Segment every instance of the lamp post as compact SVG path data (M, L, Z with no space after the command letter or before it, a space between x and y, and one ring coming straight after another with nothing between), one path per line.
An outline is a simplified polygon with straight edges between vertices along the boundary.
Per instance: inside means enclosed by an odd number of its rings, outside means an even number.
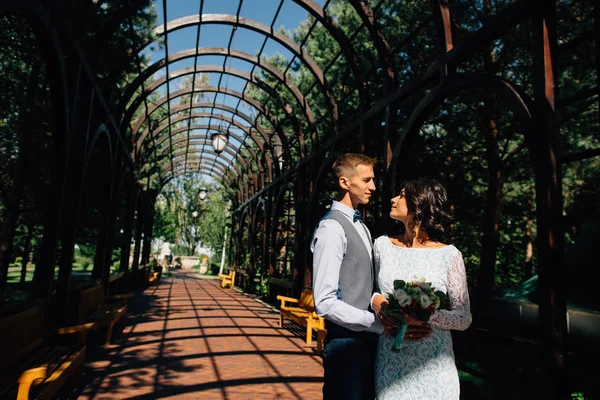
M225 214L226 212L225 223L225 230L224 234L223 245L221 261L219 270L219 274L222 274L223 272L225 261L226 250L227 240L227 222L229 217L229 213L231 205L231 201L228 201L226 207Z

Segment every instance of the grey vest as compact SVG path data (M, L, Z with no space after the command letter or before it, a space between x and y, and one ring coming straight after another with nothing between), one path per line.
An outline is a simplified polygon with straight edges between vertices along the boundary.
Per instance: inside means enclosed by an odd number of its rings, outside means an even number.
M333 210L324 218L337 221L343 227L347 241L347 249L341 264L338 291L338 298L346 303L362 310L367 310L370 304L371 297L373 293L374 276L371 253L358 233L354 225L338 210Z

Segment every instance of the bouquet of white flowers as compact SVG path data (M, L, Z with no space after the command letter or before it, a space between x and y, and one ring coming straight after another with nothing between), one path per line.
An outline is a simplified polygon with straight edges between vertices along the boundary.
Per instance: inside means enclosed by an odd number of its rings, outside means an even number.
M388 304L384 312L400 321L394 343L393 350L398 350L402 347L405 334L408 326L404 321L405 315L417 320L428 322L430 317L439 309L449 309L447 294L432 287L430 282L426 282L425 277L421 279L409 282L402 280L394 280L394 292L387 295Z

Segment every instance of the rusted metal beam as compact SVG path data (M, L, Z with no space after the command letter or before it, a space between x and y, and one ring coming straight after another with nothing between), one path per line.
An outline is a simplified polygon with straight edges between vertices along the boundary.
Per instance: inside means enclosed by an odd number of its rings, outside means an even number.
M535 145L530 150L533 160L536 184L536 201L538 244L538 273L540 290L539 313L539 323L542 348L542 376L544 384L541 390L541 396L547 399L564 399L570 397L568 386L566 350L567 328L566 282L564 278L569 272L565 270L564 259L564 228L562 204L561 172L557 151L558 128L556 112L557 62L556 22L556 4L552 1L537 0L533 2L532 31L533 76L535 105Z

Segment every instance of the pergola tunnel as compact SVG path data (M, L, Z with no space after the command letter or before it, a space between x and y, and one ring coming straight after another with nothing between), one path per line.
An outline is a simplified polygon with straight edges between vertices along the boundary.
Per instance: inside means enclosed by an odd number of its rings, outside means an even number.
M598 394L592 375L584 367L600 344L600 306L594 294L592 249L598 244L600 217L600 7L593 1L492 0L418 1L374 0L148 0L106 1L10 0L0 3L0 93L4 106L0 112L0 322L39 305L44 325L55 328L81 323L81 308L91 287L108 296L138 293L179 267L203 278L236 272L233 287L278 308L277 295L296 297L312 285L311 239L315 228L338 194L332 164L341 153L361 153L375 158L375 195L361 213L374 238L404 231L403 225L389 217L391 200L407 179L434 178L447 189L454 218L446 241L461 250L467 273L473 325L466 331L452 334L464 396L509 398L591 398ZM525 373L515 368L517 356Z

